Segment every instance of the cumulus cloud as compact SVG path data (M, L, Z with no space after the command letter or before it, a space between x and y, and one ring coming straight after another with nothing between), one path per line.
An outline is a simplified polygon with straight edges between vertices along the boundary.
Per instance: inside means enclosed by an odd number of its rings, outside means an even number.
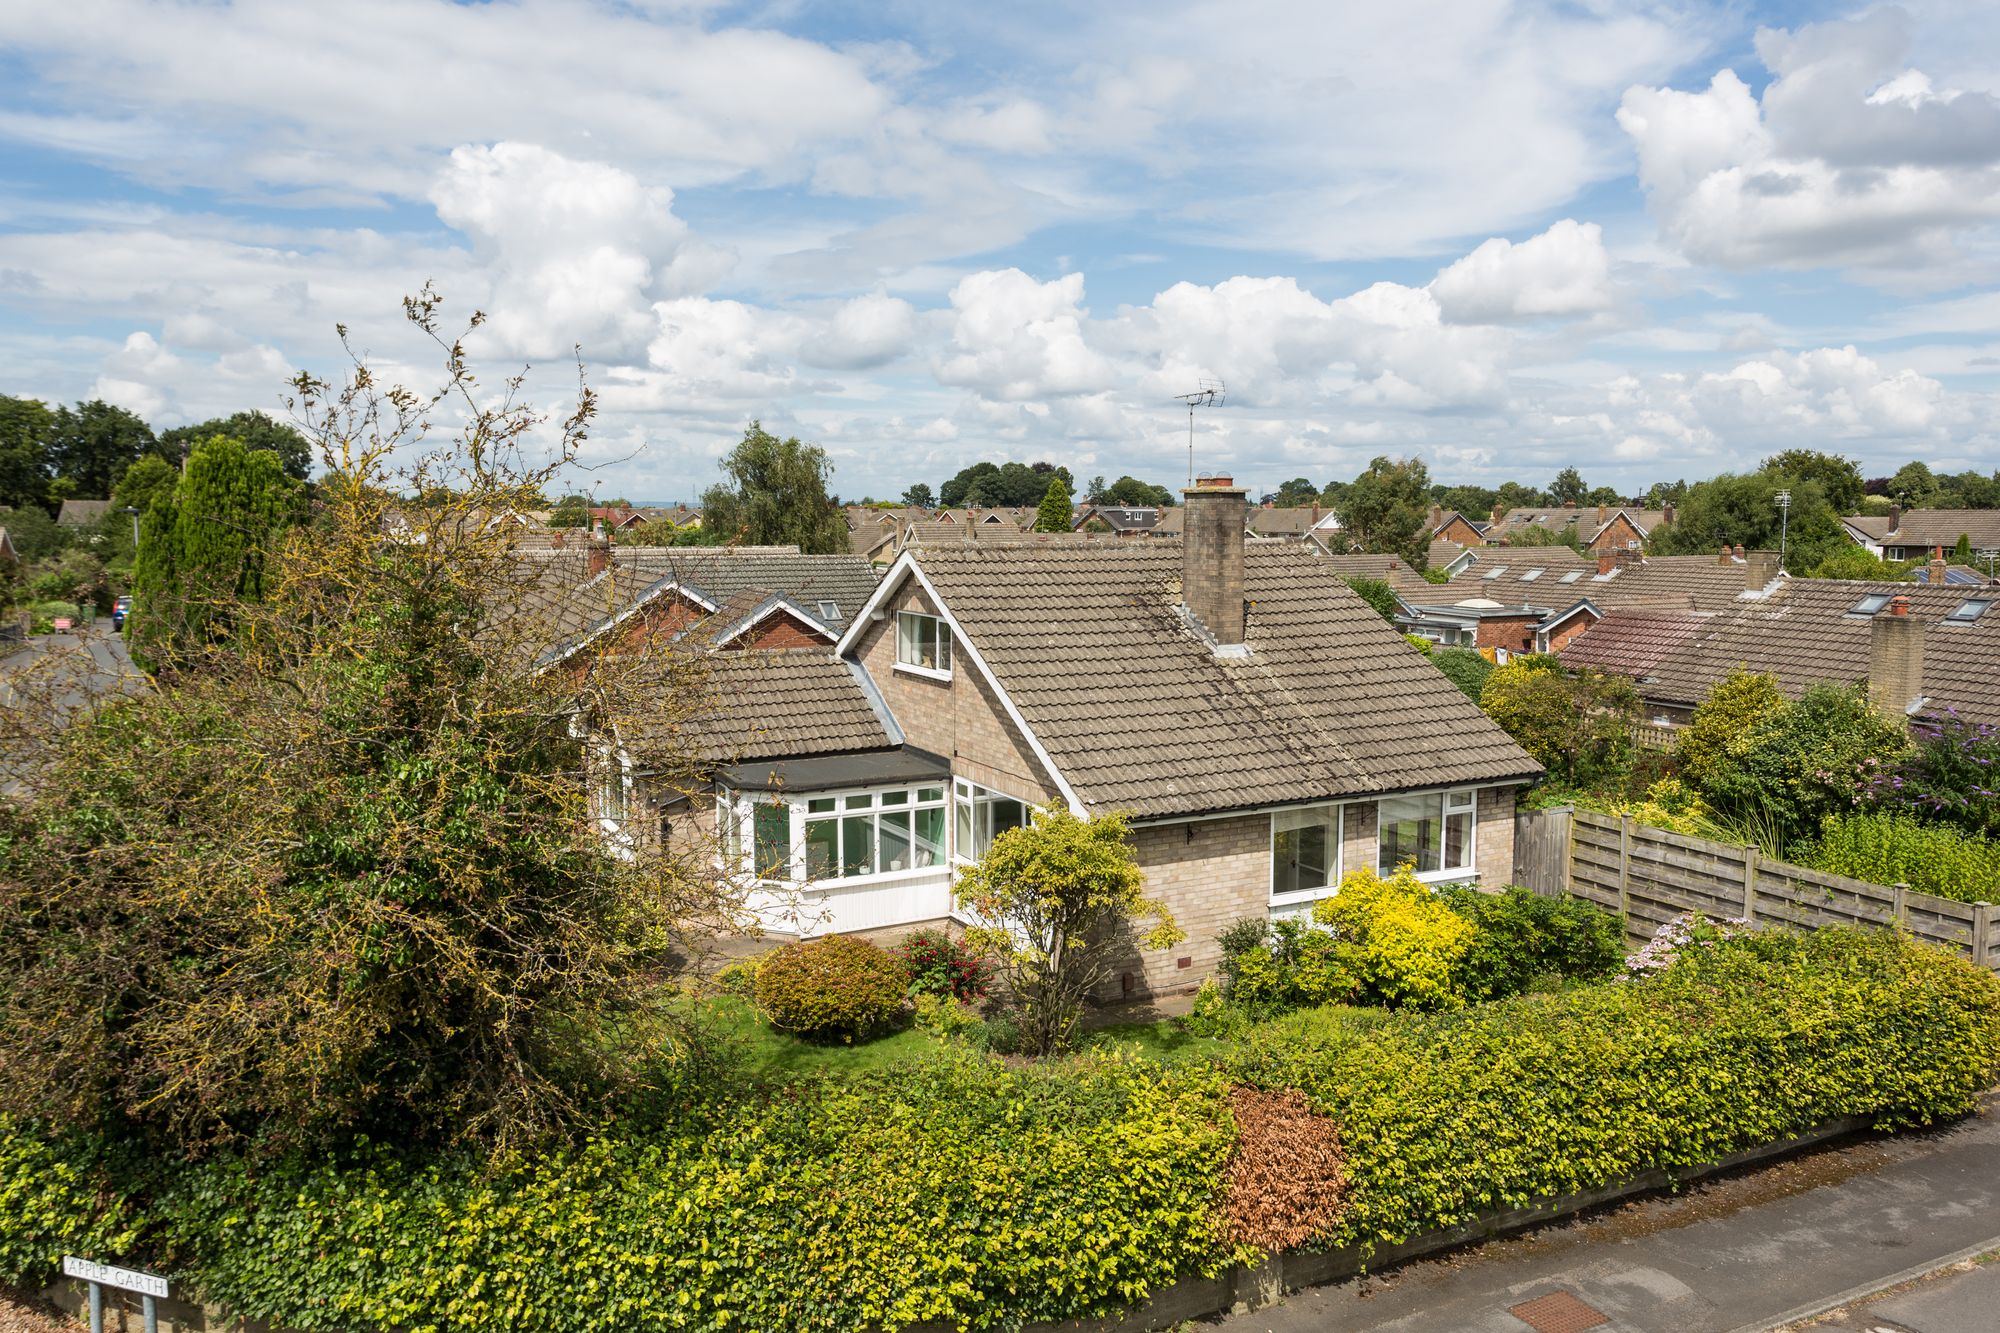
M628 171L600 163L575 161L533 144L502 143L455 148L429 194L441 220L465 234L492 284L489 332L506 352L533 357L554 356L579 343L614 356L641 346L652 330L650 299L701 290L727 262L711 248L691 241L687 226L672 213L673 192L665 187L644 185Z
M131 333L117 351L105 358L99 375L90 388L89 397L103 400L149 419L157 419L169 410L174 386L185 370L183 365L174 354L164 349L153 335L143 330Z
M1906 269L1951 255L1957 237L2000 220L2000 98L1977 91L1935 91L1926 75L1902 66L1911 41L1910 20L1900 11L1885 9L1860 18L1759 33L1758 54L1774 76L1760 101L1732 70L1721 71L1699 93L1636 86L1625 93L1617 118L1639 152L1640 178L1666 238L1691 258L1728 267L1842 265Z
M941 383L972 388L991 399L1018 400L1082 393L1106 387L1113 381L1110 365L1083 338L1084 275L1077 272L1049 282L1039 282L1017 268L971 274L954 285L949 298L954 314L950 348L938 361L934 372Z
M1445 319L1455 323L1507 323L1531 318L1575 316L1605 309L1611 304L1610 265L1599 224L1563 219L1540 234L1518 244L1502 238L1490 239L1439 273L1429 287Z

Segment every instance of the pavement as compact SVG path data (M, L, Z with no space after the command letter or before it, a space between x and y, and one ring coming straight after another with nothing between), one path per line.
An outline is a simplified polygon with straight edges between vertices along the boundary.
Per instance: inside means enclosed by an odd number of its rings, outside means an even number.
M1893 1333L2000 1332L2000 1263L1925 1280L1928 1270L2000 1249L2000 1103L1990 1100L1982 1113L1948 1127L1896 1136L1868 1136L1701 1183L1680 1194L1643 1198L1561 1224L1418 1261L1387 1272L1299 1292L1266 1309L1224 1318L1214 1326L1232 1333L1548 1333L1765 1333L1788 1328L1889 1330ZM1907 1284L1907 1289L1868 1303L1871 1293Z

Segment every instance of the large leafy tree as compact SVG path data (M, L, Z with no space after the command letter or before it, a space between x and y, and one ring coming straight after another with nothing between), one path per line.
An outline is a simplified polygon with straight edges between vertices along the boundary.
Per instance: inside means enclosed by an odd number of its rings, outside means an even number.
M1168 487L1145 482L1128 475L1122 475L1103 490L1103 502L1115 506L1172 508L1177 502L1176 494Z
M1740 544L1749 549L1778 551L1783 536L1788 571L1800 575L1852 544L1819 482L1778 472L1759 472L1746 474L1725 474L1691 486L1673 524L1656 528L1650 540L1652 549L1660 554L1708 554L1722 546ZM1780 490L1791 493L1789 523L1783 521L1778 500Z
M1164 905L1143 895L1144 880L1128 838L1129 828L1122 814L1085 819L1056 807L1035 810L1030 824L1000 833L983 859L961 875L956 896L983 924L967 932L970 939L997 958L1005 972L1025 1043L1035 1054L1049 1055L1070 1043L1087 997L1106 982L1134 944L1151 949L1167 948L1186 937ZM1134 940L1135 924L1149 918L1154 923Z
M97 399L58 409L49 435L48 464L68 495L81 498L109 498L114 484L135 461L158 446L148 423L129 411Z
M1285 507L1296 507L1314 504L1318 500L1319 490L1308 478L1300 477L1284 482L1268 497L1274 505Z
M161 434L160 443L163 454L177 464L189 457L201 444L218 435L230 437L252 452L267 450L276 455L285 475L301 482L309 477L312 461L312 446L303 434L291 425L280 422L261 411L247 410L194 425L174 428Z
M846 553L849 543L845 520L828 487L832 468L823 449L792 438L778 439L753 421L736 447L721 462L728 481L712 487L703 495L703 537L711 542L741 542L755 545L794 544L807 554Z
M18 509L28 506L50 507L48 446L57 416L43 403L34 399L0 396L0 506Z
M298 517L301 486L285 474L278 456L270 450L251 451L230 437L216 436L195 447L177 484L154 499L144 518L134 572L134 608L126 629L136 654L154 669L166 667L225 636L239 608L264 596L267 568L284 529Z
M1620 773L1628 762L1631 746L1630 726L1640 714L1639 700L1630 680L1596 671L1567 672L1549 655L1520 656L1491 672L1481 686L1479 702L1484 710L1553 775L1573 784L1590 785Z
M1900 467L1887 482L1887 494L1905 508L1926 506L1935 498L1939 488L1937 479L1926 463L1914 460Z
M381 389L361 362L342 385L299 378L295 404L336 482L322 488L311 526L291 529L269 568L265 598L232 607L236 633L148 693L100 710L63 732L25 807L0 802L0 1113L112 1128L172 1151L243 1138L273 1150L366 1134L378 1141L525 1140L611 1115L617 1094L659 1080L652 1053L667 1049L651 978L668 948L705 938L731 922L709 848L696 839L608 841L582 781L604 729L644 718L662 739L661 772L678 772L671 737L703 697L698 664L667 653L611 654L562 672L535 669L551 629L527 608L542 564L515 555L516 528L485 522L571 462L594 408L586 389L569 415L551 423L518 403L496 408L470 374L458 342L444 340L447 373L434 393ZM510 461L552 438L557 459L525 474ZM420 329L436 335L436 299L427 293L408 304ZM415 510L395 497L435 492L452 498ZM385 539L391 511L422 529ZM449 442L429 432L443 418L465 423Z
M918 482L904 490L901 500L902 506L929 510L936 506L936 498L929 483Z
M1843 516L1859 514L1864 496L1864 480L1856 463L1846 457L1803 448L1790 448L1766 458L1760 466L1760 472L1784 476L1795 483L1810 481L1815 483L1837 514Z
M1335 508L1346 535L1363 551L1398 554L1414 569L1421 570L1428 566L1429 477L1422 460L1377 457L1349 487Z
M1575 506L1584 503L1587 497L1588 488L1576 467L1565 467L1557 475L1548 490L1551 501L1559 506Z
M998 464L983 461L969 466L941 485L937 497L944 507L974 506L987 507L1001 506L1026 507L1039 505L1052 477L1057 477L1074 492L1074 480L1067 468L1045 461L1028 464L1013 462Z

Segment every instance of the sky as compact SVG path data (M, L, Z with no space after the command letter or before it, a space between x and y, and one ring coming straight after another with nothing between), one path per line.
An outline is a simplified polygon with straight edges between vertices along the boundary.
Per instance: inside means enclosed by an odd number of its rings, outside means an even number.
M452 315L488 314L469 347L491 384L526 366L528 397L560 410L582 359L602 405L580 482L605 497L694 498L750 419L827 448L842 496L890 498L982 459L1053 459L1074 472L1179 484L1188 472L1189 414L1175 399L1213 378L1227 395L1194 419L1194 467L1268 490L1287 478L1350 479L1378 455L1422 457L1438 481L1544 483L1565 465L1622 490L1745 468L1787 446L1839 451L1879 476L1916 457L1944 470L2000 468L2000 26L1979 0L1874 7L1411 0L1392 5L1265 2L731 4L668 0L342 0L0 0L0 392L63 401L102 396L167 427L257 406L277 413L288 376L346 369L337 324L384 378L429 387L438 363L401 323L401 298L432 281Z

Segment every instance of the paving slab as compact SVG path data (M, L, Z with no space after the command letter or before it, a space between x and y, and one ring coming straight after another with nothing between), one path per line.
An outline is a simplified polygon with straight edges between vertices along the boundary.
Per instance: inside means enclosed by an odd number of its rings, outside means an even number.
M1694 1186L1683 1194L1638 1200L1582 1219L1417 1262L1389 1272L1296 1293L1274 1306L1219 1321L1229 1333L1426 1333L1529 1333L1536 1328L1513 1309L1562 1292L1603 1315L1605 1333L1726 1333L1757 1328L1813 1302L2000 1238L2000 1115L1988 1110L1946 1128L1850 1142ZM1992 1314L1979 1333L2000 1331L2000 1301Z

